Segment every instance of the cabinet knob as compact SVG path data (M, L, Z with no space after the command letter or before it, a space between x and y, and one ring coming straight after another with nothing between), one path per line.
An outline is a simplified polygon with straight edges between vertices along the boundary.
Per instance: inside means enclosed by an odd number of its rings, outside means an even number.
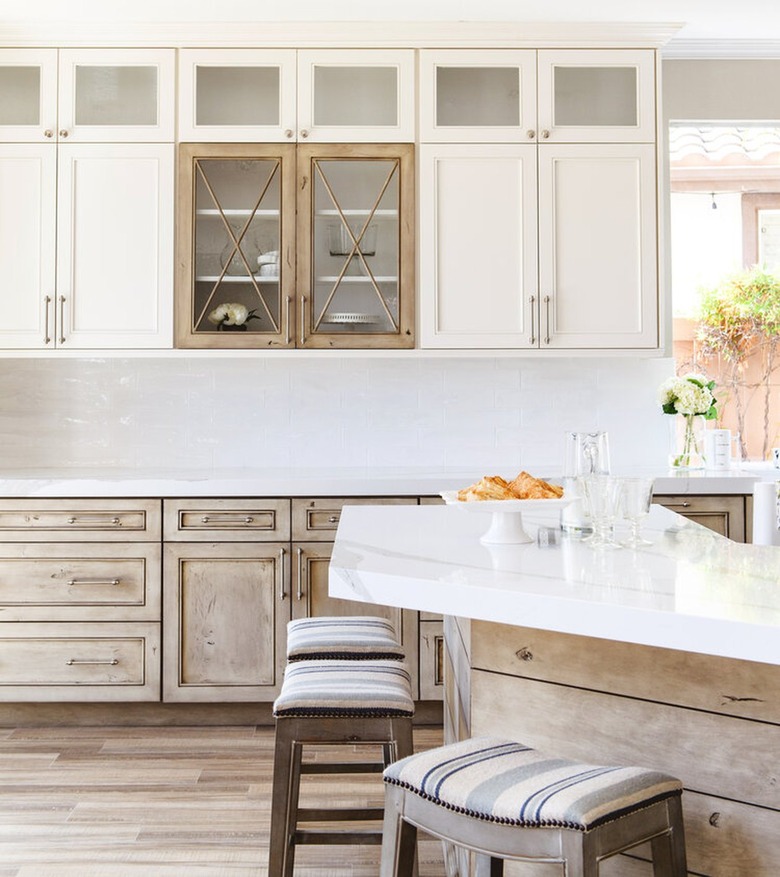
M43 133L45 138L50 139L54 136L54 132L50 129L46 129Z
M69 133L67 129L60 129L58 133L61 138L66 139L69 135Z
M285 138L290 139L292 139L294 133L293 130L288 128L289 129L285 129L284 134Z
M530 129L526 131L527 135L527 139L533 140L534 139L536 134L535 130L531 129Z
M542 130L541 135L543 139L549 139L550 137L550 131L545 129L546 130Z
M306 139L309 135L309 131L306 129L301 129L300 134L301 138Z

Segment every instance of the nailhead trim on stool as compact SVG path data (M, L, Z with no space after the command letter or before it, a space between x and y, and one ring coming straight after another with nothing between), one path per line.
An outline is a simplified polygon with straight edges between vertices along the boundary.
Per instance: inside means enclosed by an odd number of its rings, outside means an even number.
M386 618L370 616L321 616L314 618L306 618L290 621L287 626L287 657L289 661L320 659L354 660L361 659L379 659L402 660L405 656L403 649L397 640L393 626Z
M278 718L288 716L412 716L414 712L410 673L405 663L395 660L347 661L325 660L308 660L294 662L287 665L281 691L274 704L274 716Z
M637 767L615 767L586 764L547 755L516 742L498 738L480 737L426 751L391 764L383 773L385 782L400 786L443 807L482 820L526 827L557 827L586 831L666 798L682 794L682 786L679 780L662 773Z

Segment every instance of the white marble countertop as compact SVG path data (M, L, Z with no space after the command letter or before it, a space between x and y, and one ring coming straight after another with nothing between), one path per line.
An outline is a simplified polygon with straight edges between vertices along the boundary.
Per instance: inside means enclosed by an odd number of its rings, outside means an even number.
M116 470L83 469L79 470L53 469L0 473L0 497L110 497L289 496L394 496L437 495L440 491L462 488L489 473L475 469L404 467L323 467L317 468L228 469L185 471L128 469ZM641 467L615 474L645 474L655 478L655 492L659 494L750 494L756 481L765 478L780 478L780 471L765 464L756 464L748 468L714 472L704 471L688 473L666 472ZM529 465L528 470L547 478L555 479L555 474Z
M332 596L561 632L780 665L780 548L737 544L662 507L654 506L642 532L653 544L644 549L595 550L576 539L564 537L559 546L540 548L536 543L488 547L479 540L490 524L490 513L469 513L455 506L347 507L342 512L331 562L329 586ZM535 538L539 525L557 525L559 510L523 511L523 523L529 535Z

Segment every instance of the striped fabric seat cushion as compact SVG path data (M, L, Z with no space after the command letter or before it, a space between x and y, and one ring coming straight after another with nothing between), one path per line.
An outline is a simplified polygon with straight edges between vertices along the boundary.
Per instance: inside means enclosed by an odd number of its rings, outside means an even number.
M323 617L296 619L287 624L287 657L289 661L308 659L340 659L344 660L368 658L377 659L401 659L405 657L403 649L397 641L393 625L385 618L370 616L352 616L348 617Z
M528 827L561 827L585 831L656 801L682 793L681 783L671 776L641 768L591 765L551 756L513 741L489 737L480 737L426 751L395 762L384 771L385 781L405 788L437 804L479 819Z
M294 716L367 716L384 717L413 715L414 707L408 667L404 662L393 660L340 661L336 660L306 660L287 664L281 691L273 706L275 717Z

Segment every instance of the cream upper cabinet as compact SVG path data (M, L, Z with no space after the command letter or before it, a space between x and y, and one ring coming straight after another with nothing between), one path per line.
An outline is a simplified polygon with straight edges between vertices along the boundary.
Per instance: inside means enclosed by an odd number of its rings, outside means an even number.
M540 346L544 348L653 349L658 343L656 236L656 197L655 150L652 144L558 144L539 147L539 286Z
M538 138L540 142L655 142L655 53L651 50L610 49L606 50L556 50L538 51Z
M0 280L0 304L6 317L0 330L0 347L15 349L69 347L74 349L171 347L172 339L173 249L174 51L141 49L25 50L0 50L0 180L4 196L0 201L0 228L14 228L14 235L0 235L0 254L6 267Z
M420 171L420 332L422 347L523 348L538 347L537 257L537 148L530 144L422 144L419 155Z
M363 49L279 50L263 49L184 49L180 50L179 140L199 142L269 142L292 141L333 142L412 142L415 138L415 52L410 49L373 50Z
M419 54L419 105L421 142L516 142L536 140L536 52L532 50L421 50Z

